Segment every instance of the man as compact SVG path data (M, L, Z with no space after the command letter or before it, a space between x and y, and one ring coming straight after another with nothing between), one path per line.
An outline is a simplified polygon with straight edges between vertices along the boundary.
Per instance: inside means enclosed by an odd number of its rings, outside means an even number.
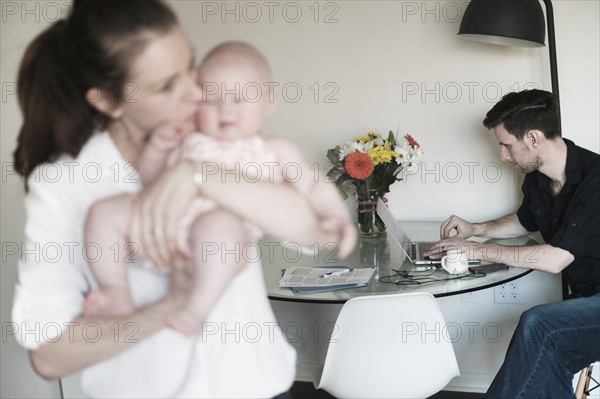
M501 158L518 166L526 175L522 188L524 199L517 212L485 223L471 223L453 215L440 226L441 239L428 254L438 259L446 248L462 248L473 259L504 263L510 266L529 268L552 273L565 272L571 293L570 298L561 302L537 306L523 313L511 342L504 362L486 394L486 398L575 398L572 383L574 373L593 362L600 360L600 155L577 146L572 142L561 137L557 96L539 89L506 94L487 114L483 124L494 132L500 147ZM546 244L523 247L512 247L468 241L471 236L502 238L525 235L539 230Z

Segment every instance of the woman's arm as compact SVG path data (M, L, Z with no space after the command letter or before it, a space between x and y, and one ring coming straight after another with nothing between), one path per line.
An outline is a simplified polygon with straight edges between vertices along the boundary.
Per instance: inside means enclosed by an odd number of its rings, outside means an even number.
M130 348L159 331L167 327L164 321L167 315L183 305L190 287L190 280L181 266L172 271L170 278L170 290L168 295L156 303L140 308L130 315L119 317L78 317L69 323L58 338L43 344L36 349L30 351L30 358L34 369L41 376L47 379L61 378L108 359ZM93 331L94 337L86 336Z
M137 344L119 339L126 336L140 341L165 328L164 320L167 315L184 305L189 286L189 277L184 275L182 263L173 264L169 290L165 296L156 302L149 304L156 296L152 293L142 292L140 300L147 305L124 317L82 317L83 293L91 287L85 272L87 259L83 249L83 224L91 205L96 201L111 195L122 194L128 183L121 182L115 187L114 176L105 172L99 181L91 181L82 174L65 173L70 167L60 159L56 164L63 172L57 180L29 178L29 191L25 197L24 203L27 216L25 228L24 247L35 249L35 254L24 256L19 260L19 282L16 287L12 315L13 322L21 328L15 332L17 341L29 350L33 367L41 375L47 378L62 377L109 358ZM106 155L114 153L114 145L107 135L98 135L89 140L92 151L84 149L77 160L81 166L101 158L103 170L108 170L114 159ZM118 257L126 256L124 252L110 250L97 256ZM59 248L56 256L48 257L39 248ZM54 327L46 332L48 326L65 327L60 333Z

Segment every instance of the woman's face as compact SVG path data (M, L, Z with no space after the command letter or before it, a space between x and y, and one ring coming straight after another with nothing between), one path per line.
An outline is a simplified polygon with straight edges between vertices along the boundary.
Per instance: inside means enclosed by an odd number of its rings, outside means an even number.
M184 33L179 27L175 27L167 33L153 38L143 51L136 57L131 65L129 81L125 84L123 101L118 107L121 114L121 118L133 139L142 139L159 126L166 124L191 123L201 98L201 92L196 83L194 68L194 52Z

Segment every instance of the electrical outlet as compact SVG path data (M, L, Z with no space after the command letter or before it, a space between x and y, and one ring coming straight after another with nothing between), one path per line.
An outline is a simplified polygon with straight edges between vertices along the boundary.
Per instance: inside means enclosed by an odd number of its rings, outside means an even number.
M513 281L494 287L494 302L497 304L525 304L524 299L523 288L521 282L516 281Z

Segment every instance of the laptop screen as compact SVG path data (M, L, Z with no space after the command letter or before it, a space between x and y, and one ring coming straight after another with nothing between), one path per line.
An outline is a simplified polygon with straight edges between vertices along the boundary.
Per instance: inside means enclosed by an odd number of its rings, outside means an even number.
M402 248L409 260L412 262L415 260L411 257L409 248L411 248L412 242L406 232L402 228L385 203L380 197L377 205L377 213L385 224L390 232L394 238Z

